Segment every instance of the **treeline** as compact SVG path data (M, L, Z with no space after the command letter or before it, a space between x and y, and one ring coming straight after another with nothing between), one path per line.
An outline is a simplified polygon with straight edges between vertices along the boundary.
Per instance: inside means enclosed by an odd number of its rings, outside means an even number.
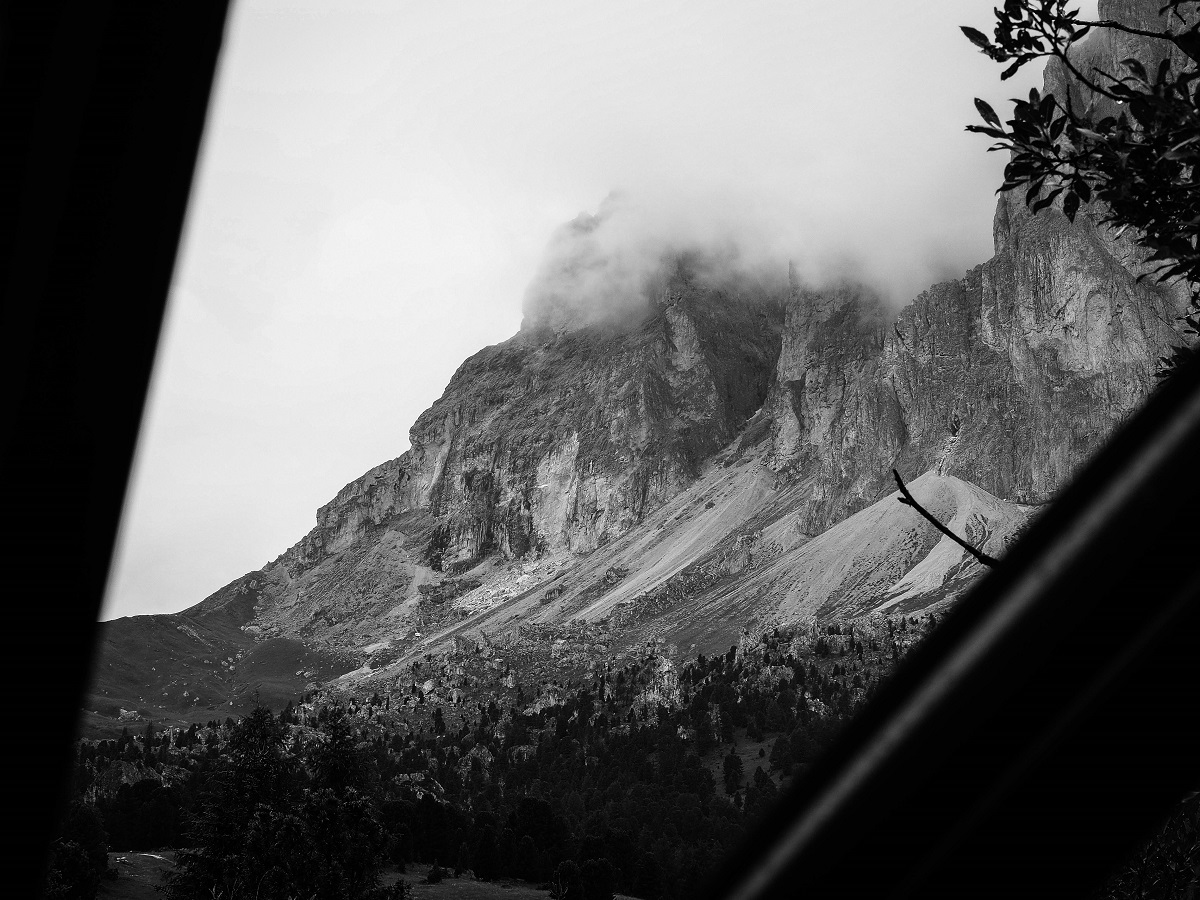
M678 670L660 654L600 674L546 704L522 690L478 704L477 714L451 727L438 707L414 728L386 698L307 703L274 716L263 709L239 723L212 723L182 731L131 736L80 745L75 791L99 816L111 844L122 849L199 848L183 855L171 890L179 896L234 895L258 872L258 895L285 895L295 880L312 885L302 861L319 859L328 888L306 887L319 895L365 895L382 864L427 863L483 879L519 878L551 888L562 897L630 894L652 900L682 896L697 890L715 862L745 831L747 821L773 800L782 782L803 770L879 680L888 656L885 639L830 626L820 631L773 632L716 656L699 658ZM313 851L318 842L308 831L312 822L339 821L338 834L353 834L357 863L338 863ZM256 844L299 848L293 857L251 859ZM743 772L737 742L761 744L752 772ZM325 781L335 756L353 779L334 789ZM271 760L273 776L246 775L246 765ZM202 854L236 847L237 857L217 863ZM228 835L211 831L214 821L235 830ZM899 657L901 642L893 641L892 660Z
M651 654L548 697L496 693L451 724L438 706L413 723L386 698L311 698L276 715L262 708L246 718L162 734L149 727L141 736L81 745L76 780L76 832L83 814L102 832L121 850L184 847L168 890L174 898L252 896L371 897L383 866L436 865L431 876L469 873L482 880L518 878L549 889L556 900L608 900L617 892L649 900L672 900L699 892L713 868L791 779L803 773L896 662L936 621L928 618L889 622L877 629L835 625L798 632L777 630L677 669L663 655ZM78 893L64 892L69 876L59 872L55 896L88 896L96 876ZM64 864L80 870L81 853Z

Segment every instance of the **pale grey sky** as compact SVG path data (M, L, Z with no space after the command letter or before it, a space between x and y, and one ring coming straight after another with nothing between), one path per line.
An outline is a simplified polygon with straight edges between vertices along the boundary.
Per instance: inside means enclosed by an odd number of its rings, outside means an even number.
M855 4L810 0L636 0L464 2L235 0L102 618L181 610L280 554L313 527L315 509L365 470L406 450L408 428L467 355L512 336L520 324L522 296L553 230L619 188L643 204L642 232L661 237L730 234L765 259L794 259L810 277L852 265L898 302L991 256L991 211L1004 160L962 126L976 120L972 99L981 95L997 105L1040 80L1034 71L1008 83L958 32L962 23L990 32L992 0L862 0Z

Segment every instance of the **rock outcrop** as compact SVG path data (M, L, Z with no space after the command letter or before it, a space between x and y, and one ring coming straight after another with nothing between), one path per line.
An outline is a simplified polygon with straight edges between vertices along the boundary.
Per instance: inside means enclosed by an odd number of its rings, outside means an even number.
M1131 238L1101 225L1098 209L1084 206L1072 225L1056 206L1031 216L1020 195L1008 193L999 198L993 225L995 256L960 280L933 285L896 316L889 316L869 290L846 285L815 291L794 288L787 313L781 354L768 406L773 421L774 467L784 479L811 478L813 492L800 517L806 533L817 534L891 490L891 467L910 478L935 466L1004 498L1033 505L1047 501L1149 393L1160 358L1181 341L1178 320L1187 307L1188 292L1182 284L1159 284L1147 276L1146 255ZM1136 56L1152 72L1163 59L1184 62L1171 43L1104 29L1078 45L1072 57L1083 71L1121 72L1121 60ZM1144 29L1164 28L1168 18L1152 3L1112 0L1101 3L1100 16ZM1104 116L1117 110L1090 92L1071 89L1076 106ZM1065 96L1068 82L1063 65L1053 59L1046 70L1046 90Z
M559 309L554 327L534 318L511 340L478 352L460 366L440 399L416 421L410 432L411 450L345 486L335 499L318 511L316 529L288 553L287 562L301 569L362 539L370 530L403 513L426 512L433 520L428 556L435 568L476 559L492 549L516 558L533 549L591 550L634 527L646 513L695 479L700 464L727 444L764 401L779 350L783 297L710 281L695 261L681 255L665 262L653 293L623 307L624 321L588 319L566 329Z
M768 407L774 422L774 465L785 478L813 478L813 493L803 518L806 533L817 534L890 490L893 465L909 478L940 464L942 471L979 485L993 494L1022 503L1043 503L1071 476L1151 390L1159 358L1180 341L1176 324L1188 301L1183 287L1137 281L1141 253L1125 238L1114 238L1084 209L1073 226L1055 209L1031 217L1019 198L1004 195L995 220L996 256L960 280L933 285L890 321L874 296L864 289L797 290L787 310L783 346Z

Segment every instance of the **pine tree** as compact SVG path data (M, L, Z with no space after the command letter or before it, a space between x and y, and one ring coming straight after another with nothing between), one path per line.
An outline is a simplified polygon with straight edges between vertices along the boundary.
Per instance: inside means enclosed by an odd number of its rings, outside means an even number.
M743 775L743 765L740 757L731 752L724 758L723 767L724 784L727 793L731 795L736 792L741 783Z
M471 868L471 857L467 841L460 842L454 872L454 878L461 878L465 872Z

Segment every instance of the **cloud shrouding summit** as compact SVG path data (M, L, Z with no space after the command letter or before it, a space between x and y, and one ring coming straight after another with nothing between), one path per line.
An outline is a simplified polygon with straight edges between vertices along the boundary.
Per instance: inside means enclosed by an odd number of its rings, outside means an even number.
M982 261L932 245L915 245L908 233L889 235L884 227L870 223L852 224L829 212L810 218L786 201L775 202L735 195L715 196L682 189L673 194L612 192L591 212L583 212L554 231L537 271L524 294L522 328L536 326L567 327L621 319L643 310L651 284L667 260L686 253L704 261L711 277L734 276L780 283L790 270L807 287L846 282L864 283L897 309L934 282L960 276L969 265Z

